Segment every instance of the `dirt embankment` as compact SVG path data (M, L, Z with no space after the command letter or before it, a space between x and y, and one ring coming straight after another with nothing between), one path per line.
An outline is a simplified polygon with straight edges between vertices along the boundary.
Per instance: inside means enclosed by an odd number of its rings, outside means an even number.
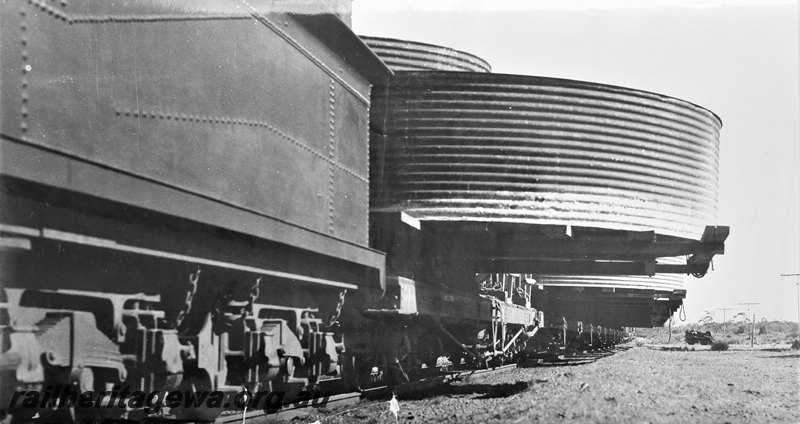
M495 374L473 376L421 399L400 399L399 423L426 422L451 423L478 422L615 423L731 423L800 422L800 355L796 351L738 350L715 352L706 350L688 351L664 351L652 346L634 347L627 345L612 355L605 355L573 365L547 365L530 368L507 369ZM341 423L346 422L377 423L393 423L395 419L388 408L388 402L368 402L340 410L320 410L320 414L306 417L299 422Z

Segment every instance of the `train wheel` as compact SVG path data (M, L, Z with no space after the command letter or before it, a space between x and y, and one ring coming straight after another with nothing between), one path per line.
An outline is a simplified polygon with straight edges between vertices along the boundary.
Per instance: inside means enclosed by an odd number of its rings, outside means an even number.
M93 392L95 389L95 382L94 373L92 369L88 367L79 367L72 370L70 374L70 385L76 389L78 393L84 393ZM70 416L70 420L74 422L81 422L90 418L91 416L91 411L87 411L80 408L76 405L69 408L68 412Z
M179 420L198 422L213 422L224 409L220 407L210 407L207 405L201 405L196 408L182 408L173 411ZM199 370L190 374L185 374L180 387L181 392L200 393L202 392L209 393L214 389L209 375L203 371Z
M342 380L346 391L362 391L362 388L366 386L367 381L364 380L364 367L357 364L357 359L355 356L347 354L342 354L340 357L340 361L342 372ZM368 367L365 372L368 376Z
M1 422L14 424L21 423L29 423L34 421L33 416L35 416L38 411L32 408L19 408L8 411L11 413L5 416ZM25 388L29 391L35 391L40 393L45 389L39 384L33 384Z

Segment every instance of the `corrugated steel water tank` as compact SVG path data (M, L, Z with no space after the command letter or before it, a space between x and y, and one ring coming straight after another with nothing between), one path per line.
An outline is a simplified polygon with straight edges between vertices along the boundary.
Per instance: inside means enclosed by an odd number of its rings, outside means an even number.
M412 41L377 37L359 36L388 67L395 71L454 71L477 72L491 72L491 66L483 59L468 53L447 47Z
M689 102L657 94L615 86L553 78L469 72L397 72L386 86L373 89L371 121L372 179L384 184L372 184L372 211L403 211L418 219L430 221L480 221L583 226L628 231L654 231L659 234L699 240L706 225L716 221L720 119L710 111Z
M591 275L533 275L536 282L544 287L593 287L605 289L637 289L656 290L661 292L686 291L685 281L686 276L682 274L656 274L652 276L627 276L623 275L615 276ZM671 258L658 258L657 263L674 264L685 264L685 258Z
M682 274L657 274L651 277L643 276L581 276L559 275L548 275L536 276L537 283L546 287L586 287L609 288L644 289L664 291L685 290L685 276Z
M536 282L542 286L548 298L549 307L570 318L587 322L620 327L660 327L681 305L686 295L685 274L657 274L651 277L641 276L597 276L575 275L534 275ZM685 264L685 257L658 258L658 263L673 264ZM574 295L575 289L582 290L582 294Z

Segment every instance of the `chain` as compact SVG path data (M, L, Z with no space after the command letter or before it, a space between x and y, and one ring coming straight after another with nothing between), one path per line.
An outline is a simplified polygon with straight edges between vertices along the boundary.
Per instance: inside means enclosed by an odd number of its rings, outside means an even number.
M199 279L201 272L199 268L195 273L189 275L189 281L183 306L174 321L174 328L178 328L189 313L191 311L193 299L196 293Z
M230 285L215 293L214 304L212 311L212 317L222 317L225 313L226 307L228 307L233 297L233 287Z
M262 277L258 277L256 281L252 287L249 295L248 304L248 309L252 309L253 306L260 294L260 284L262 280Z
M260 294L260 284L262 280L262 277L258 277L256 281L251 289L249 296L247 307L243 310L242 317L243 319L253 311L253 306Z
M329 326L332 326L337 323L341 313L341 310L344 304L347 291L348 290L344 289L339 293L339 298L335 309L330 318L329 322Z

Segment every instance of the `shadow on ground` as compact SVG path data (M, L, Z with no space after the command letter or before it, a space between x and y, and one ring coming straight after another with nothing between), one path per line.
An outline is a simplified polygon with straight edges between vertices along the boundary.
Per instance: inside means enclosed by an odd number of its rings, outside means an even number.
M410 400L418 400L438 396L471 396L475 399L505 398L522 392L528 389L530 386L529 382L519 381L515 383L491 384L452 384L439 387L435 387L401 395L399 399Z
M533 358L520 363L519 365L521 368L542 367L578 366L592 363L600 359L608 357L631 348L628 346L623 346L612 349L605 349L592 352L581 352L569 355L552 356L539 358Z
M519 381L512 383L490 384L471 384L467 382L475 372L465 371L453 378L452 383L443 385L418 388L412 391L404 391L398 394L398 399L405 400L420 400L440 396L446 396L457 397L461 396L480 399L505 398L528 390L531 385L547 381ZM619 352L629 350L630 346L622 346L611 349L605 349L589 352L582 352L556 356L552 355L539 358L529 359L518 364L518 368L541 367L560 367L586 365Z
M763 356L763 358L785 359L800 359L800 353L796 354L788 355L779 355Z

